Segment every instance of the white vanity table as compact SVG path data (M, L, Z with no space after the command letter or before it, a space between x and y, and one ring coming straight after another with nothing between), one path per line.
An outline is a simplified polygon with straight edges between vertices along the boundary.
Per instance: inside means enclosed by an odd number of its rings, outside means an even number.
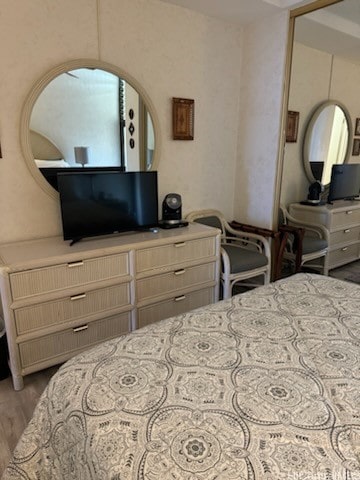
M359 259L360 255L360 201L348 201L342 200L336 201L332 204L328 204L316 206L303 205L299 203L291 204L289 208L290 214L297 219L317 224L322 225L328 229L330 234L329 255L329 270Z
M217 301L219 296L220 234L218 230L199 224L191 224L185 228L121 235L104 238L86 239L70 247L60 236L4 245L0 245L1 270L0 274L2 299L12 375L15 389L23 388L23 376L65 361L76 354L96 344L165 318Z

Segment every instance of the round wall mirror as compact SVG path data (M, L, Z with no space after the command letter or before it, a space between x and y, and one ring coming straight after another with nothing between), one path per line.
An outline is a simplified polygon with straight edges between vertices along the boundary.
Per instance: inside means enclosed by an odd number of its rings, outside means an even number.
M350 155L351 145L351 118L346 108L338 102L334 101L327 101L317 107L311 117L306 129L303 148L303 158L305 170L309 181L312 183L318 180L326 187L330 182L332 167L335 164L341 164L348 161Z
M56 175L59 169L118 169L125 171L151 170L157 168L159 147L159 129L156 114L149 97L138 82L120 69L112 65L95 60L81 59L65 63L53 69L37 82L31 91L25 103L21 120L21 143L27 164L31 172L42 187L51 195L56 195L57 183Z

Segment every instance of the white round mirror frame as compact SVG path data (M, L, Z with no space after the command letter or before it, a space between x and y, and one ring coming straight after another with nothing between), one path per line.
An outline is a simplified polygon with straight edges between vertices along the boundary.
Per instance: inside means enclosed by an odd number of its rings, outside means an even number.
M158 165L161 148L159 121L154 107L148 95L141 85L135 79L118 67L103 61L84 58L86 59L77 59L63 63L53 68L34 84L25 101L20 120L20 141L23 154L29 171L42 189L53 198L58 198L58 192L49 184L36 165L34 159L31 147L30 138L30 120L33 108L38 98L47 85L55 78L59 75L72 70L83 68L94 68L107 71L123 79L136 89L143 99L153 123L155 142L155 150L151 169L156 170Z
M348 142L346 151L343 163L346 163L349 159L351 150L352 136L352 125L351 118L345 106L339 102L334 100L329 100L324 102L323 102L316 106L311 115L305 131L302 152L303 159L303 163L308 180L312 183L316 180L311 169L309 157L309 152L311 140L311 133L316 122L320 115L326 107L333 105L338 106L343 112L346 119L349 131L348 138Z

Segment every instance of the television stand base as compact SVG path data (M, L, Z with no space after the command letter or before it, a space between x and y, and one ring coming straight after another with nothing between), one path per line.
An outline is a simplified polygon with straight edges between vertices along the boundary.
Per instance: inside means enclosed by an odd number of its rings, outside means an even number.
M174 222L168 222L161 220L159 223L159 227L163 229L180 228L188 226L189 222L181 220L182 221Z

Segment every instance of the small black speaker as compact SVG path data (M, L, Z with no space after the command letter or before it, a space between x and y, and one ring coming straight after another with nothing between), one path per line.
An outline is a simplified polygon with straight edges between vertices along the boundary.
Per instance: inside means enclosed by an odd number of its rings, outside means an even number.
M182 202L181 195L174 193L170 193L165 196L162 205L162 220L159 225L164 228L168 228L183 227L188 225L188 222L184 222L182 219Z
M164 221L180 221L182 216L182 200L180 195L176 193L170 193L165 196L163 201L162 208L162 217Z
M324 190L324 188L320 181L316 181L310 185L309 189L309 193L307 198L307 202L315 204L319 204L321 200L321 194Z

